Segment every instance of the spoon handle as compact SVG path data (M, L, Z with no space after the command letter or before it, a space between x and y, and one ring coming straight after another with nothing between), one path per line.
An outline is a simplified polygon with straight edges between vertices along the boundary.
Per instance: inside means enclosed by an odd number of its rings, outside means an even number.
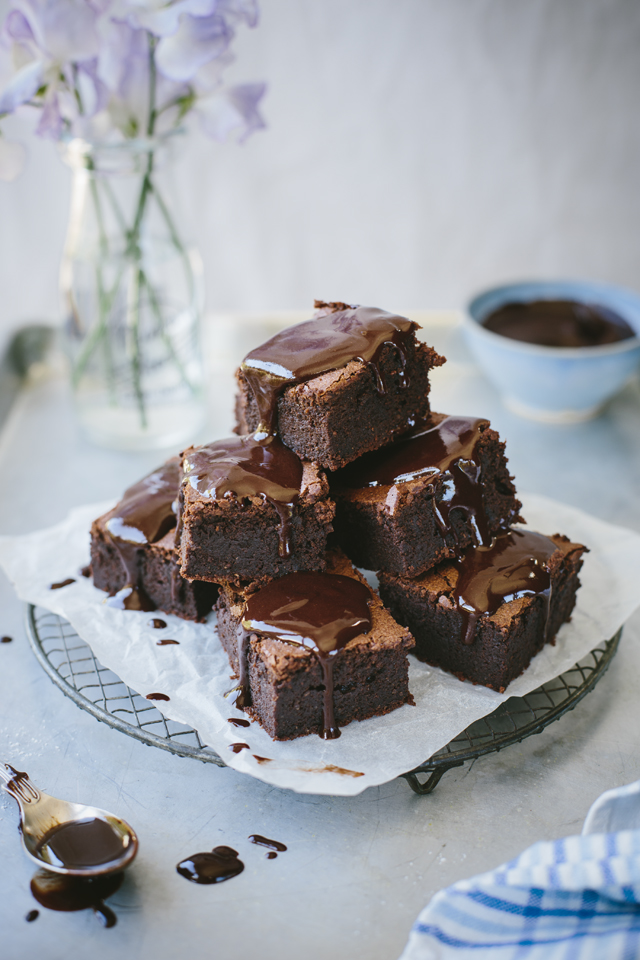
M0 780L5 781L1 785L3 789L17 801L19 805L37 803L41 798L41 794L31 781L26 773L18 771L8 763L0 761Z

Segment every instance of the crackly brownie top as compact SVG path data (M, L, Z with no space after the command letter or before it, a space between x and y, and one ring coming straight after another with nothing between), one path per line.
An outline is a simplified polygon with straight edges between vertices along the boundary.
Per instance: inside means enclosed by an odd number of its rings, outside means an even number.
M375 375L378 389L382 394L386 390L378 368L378 360L384 344L392 344L397 350L404 368L407 356L406 345L419 325L408 319L373 307L351 306L341 303L324 303L316 301L317 313L314 318L283 330L247 355L241 365L242 373L248 382L257 403L260 425L258 431L261 435L274 433L277 399L288 386L310 380L329 371L339 369L356 360L369 365Z
M114 540L138 544L155 543L162 539L176 524L176 516L174 507L180 483L180 463L178 458L172 458L163 465L126 490L122 498L113 510L105 516L104 527Z
M421 481L427 485L442 480L442 494L434 505L435 517L443 537L453 532L450 516L452 509L457 508L466 513L474 529L477 543L488 543L490 539L489 525L484 507L483 480L478 448L478 443L490 425L487 419L437 414L432 413L425 422L415 427L410 434L379 450L368 453L335 474L335 487L353 491L368 491L378 488L389 512L393 514L398 501L393 488L415 481Z

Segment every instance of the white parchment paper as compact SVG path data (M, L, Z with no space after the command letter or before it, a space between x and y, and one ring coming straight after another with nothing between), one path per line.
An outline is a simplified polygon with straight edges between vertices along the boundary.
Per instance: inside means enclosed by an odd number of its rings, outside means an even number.
M222 695L231 687L229 663L216 635L214 614L206 624L195 624L161 613L168 627L159 631L148 626L151 614L113 609L104 603L105 595L77 572L89 559L89 528L92 520L114 506L112 502L79 507L57 526L20 537L0 537L0 561L22 600L44 607L67 619L101 662L141 695L160 691L171 698L154 704L167 718L196 727L202 739L232 767L271 784L311 794L355 795L368 787L386 782L422 763L475 720L491 712L508 696L522 696L568 669L602 641L611 637L640 604L640 534L599 521L576 509L537 495L520 495L530 528L548 534L561 533L589 547L581 575L582 586L571 622L561 628L555 646L547 645L503 695L459 680L410 656L410 688L417 706L406 705L386 716L348 725L338 740L325 742L315 735L277 744L254 721L249 728L234 728L227 720L242 717ZM51 591L50 584L75 576L77 581L64 588ZM228 745L242 740L251 748L234 755ZM180 645L157 646L158 639L176 639Z

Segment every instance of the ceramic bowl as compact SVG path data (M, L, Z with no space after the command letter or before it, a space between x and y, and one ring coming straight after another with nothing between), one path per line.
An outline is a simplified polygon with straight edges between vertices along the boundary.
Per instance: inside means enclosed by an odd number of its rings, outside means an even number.
M468 305L464 322L468 343L483 371L496 387L507 407L522 416L547 422L568 423L586 420L596 415L604 403L624 386L636 373L640 360L640 296L628 289L584 281L533 281L509 284L491 289L476 296ZM612 344L572 348L542 346L515 340L488 330L481 325L488 315L508 303L545 299L566 299L609 308L623 318L636 333L635 337Z

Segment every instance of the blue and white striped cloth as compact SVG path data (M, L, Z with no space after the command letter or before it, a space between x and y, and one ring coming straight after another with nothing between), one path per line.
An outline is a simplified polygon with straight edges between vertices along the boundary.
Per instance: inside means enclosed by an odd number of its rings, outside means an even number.
M640 960L640 780L627 786L603 794L590 809L581 835L535 844L511 862L492 871L455 884L437 894L419 916L400 960L484 960L489 957L493 960Z

